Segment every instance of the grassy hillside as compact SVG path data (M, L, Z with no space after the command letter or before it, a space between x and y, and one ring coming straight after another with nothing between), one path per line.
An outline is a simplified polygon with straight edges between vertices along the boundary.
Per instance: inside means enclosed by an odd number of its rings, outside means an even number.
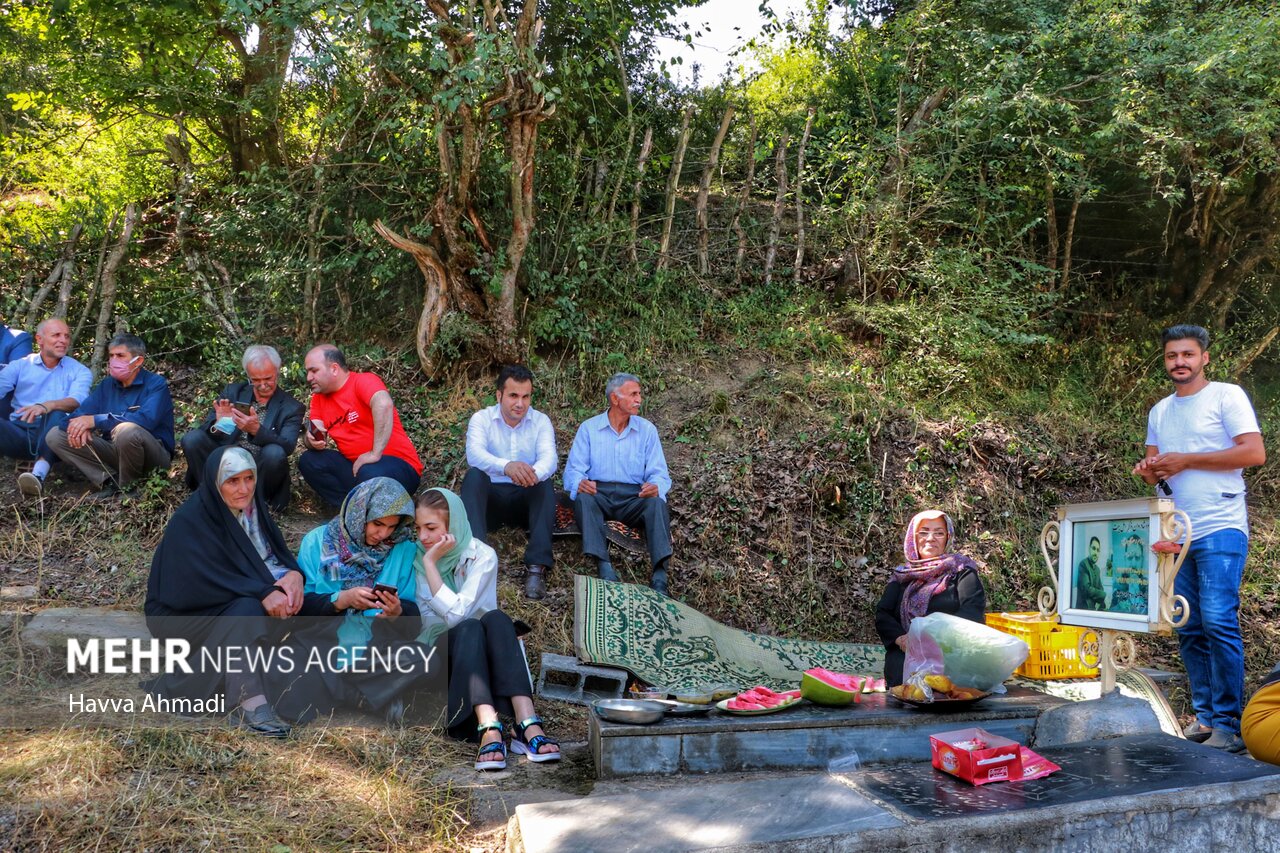
M562 460L579 420L603 408L602 382L613 369L632 369L646 379L646 412L662 433L673 475L674 595L731 626L788 636L872 642L872 611L890 570L900 560L903 524L920 507L940 507L954 515L965 551L981 562L993 609L1028 609L1047 576L1037 548L1039 530L1059 503L1135 496L1146 489L1127 473L1141 451L1147 408L1167 391L1148 329L1098 330L1085 340L1063 343L956 345L923 340L912 349L883 331L883 317L824 311L819 293L786 301L726 300L718 311L675 312L660 337L621 323L618 338L592 352L539 354L535 405L553 417ZM334 726L309 729L298 744L266 745L223 731L128 732L66 730L55 738L23 733L0 748L0 787L9 806L0 846L181 846L187 840L264 849L498 846L501 836L468 828L469 798L446 769L466 766L469 751L422 730L399 733ZM141 500L105 509L77 502L84 483L61 482L42 511L20 502L7 476L0 487L10 523L0 545L7 584L38 583L38 606L103 604L140 608L149 558L171 510L184 498L180 464L149 481ZM422 387L410 352L352 347L353 366L384 375L428 467L424 483L457 484L463 471L463 434L469 414L492 401L490 379L463 366L438 387ZM1250 683L1280 657L1280 636L1274 626L1280 470L1273 462L1249 475L1255 536L1242 600ZM548 598L534 604L519 597L521 535L500 535L502 605L535 626L529 658L545 650L571 654L571 571L591 571L574 540L558 540ZM5 702L52 705L65 690L54 666L10 638L2 655ZM188 424L227 377L171 365L176 395ZM283 525L292 544L323 519L303 488ZM1280 424L1280 405L1265 381L1246 379L1269 437ZM1137 643L1144 662L1177 669L1176 643L1145 637ZM583 737L581 711L549 702L544 709L563 738ZM515 783L575 790L583 784L584 766ZM644 560L618 560L624 579L646 580ZM297 362L289 366L287 384L301 386Z

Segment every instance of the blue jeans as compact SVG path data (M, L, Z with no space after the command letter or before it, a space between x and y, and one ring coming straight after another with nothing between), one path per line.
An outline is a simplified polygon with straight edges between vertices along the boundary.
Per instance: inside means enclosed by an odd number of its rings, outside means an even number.
M0 421L0 457L20 459L31 459L42 458L51 462L58 459L46 443L47 433L55 427L65 427L69 419L69 412L55 411L39 417L31 424L6 418Z
M1240 587L1248 549L1248 538L1241 530L1225 529L1192 541L1188 555L1175 580L1175 593L1184 596L1190 607L1190 619L1178 632L1181 655L1187 672L1193 707L1197 720L1203 725L1239 734L1244 688L1243 647L1238 616Z

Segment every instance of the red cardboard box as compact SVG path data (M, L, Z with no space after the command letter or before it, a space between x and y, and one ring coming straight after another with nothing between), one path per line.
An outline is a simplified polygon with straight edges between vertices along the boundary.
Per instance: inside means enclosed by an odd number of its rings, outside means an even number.
M1020 745L1015 741L992 734L980 728L968 728L930 735L932 762L934 767L975 785L1021 779L1023 775Z

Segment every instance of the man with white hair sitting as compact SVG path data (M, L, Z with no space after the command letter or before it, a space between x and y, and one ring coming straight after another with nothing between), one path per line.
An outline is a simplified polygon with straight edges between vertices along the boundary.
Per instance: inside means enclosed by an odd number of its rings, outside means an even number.
M67 323L59 318L50 318L39 324L36 334L38 350L14 359L0 370L0 399L12 394L13 411L0 422L0 456L36 460L32 471L19 474L18 488L25 497L38 498L43 495L44 481L55 456L45 440L51 429L67 425L71 411L77 408L89 393L92 378L89 369L67 354L71 335Z
M581 423L570 450L564 471L564 485L575 505L575 513L583 535L583 553L597 559L600 579L617 582L619 576L610 562L605 535L605 520L616 519L627 525L644 527L652 568L650 587L663 594L668 594L667 564L672 553L667 498L672 482L656 427L639 415L643 397L640 380L632 374L617 373L606 382L605 393L609 409Z
M245 350L241 363L248 380L228 384L200 426L184 434L180 441L188 464L186 483L193 491L197 488L207 460L214 450L221 446L235 444L247 449L256 458L258 479L269 507L276 513L287 508L290 498L289 458L298 442L306 409L303 404L278 385L281 358L276 349L265 345L252 345Z

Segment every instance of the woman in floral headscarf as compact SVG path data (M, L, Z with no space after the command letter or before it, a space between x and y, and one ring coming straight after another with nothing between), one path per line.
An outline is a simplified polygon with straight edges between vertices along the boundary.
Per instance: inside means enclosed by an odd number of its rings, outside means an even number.
M336 623L336 650L333 622L318 626L319 632L304 632L305 641L315 648L326 648L325 661L332 694L342 703L385 713L390 723L402 721L406 696L426 684L428 659L415 641L422 628L422 618L414 600L415 586L414 563L418 548L412 534L413 502L403 486L392 478L376 477L357 485L345 498L338 516L304 536L297 558L305 576L307 594L327 596L333 611L344 617Z
M886 649L884 674L888 686L902 684L907 634L914 618L928 613L943 612L981 623L985 621L986 597L976 564L966 556L955 552L955 536L952 521L945 513L937 510L928 510L916 514L909 523L904 539L905 564L897 567L877 607L876 629Z

